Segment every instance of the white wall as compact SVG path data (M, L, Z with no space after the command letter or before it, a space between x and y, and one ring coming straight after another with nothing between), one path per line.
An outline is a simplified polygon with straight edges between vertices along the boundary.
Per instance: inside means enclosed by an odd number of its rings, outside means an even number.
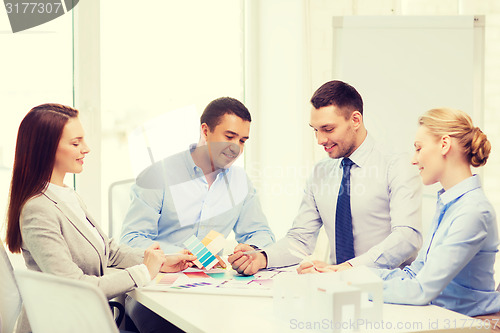
M248 144L245 162L246 168L258 191L265 212L273 230L278 238L282 237L288 229L299 206L304 183L313 163L311 146L313 135L308 125L309 117L305 111L308 107L308 100L311 88L308 79L307 70L303 65L308 62L308 51L306 43L307 26L304 1L299 0L247 1L247 36L250 41L245 47L248 60L245 70L248 74L246 84L246 102L253 114L251 142Z
M496 172L500 166L500 156L495 148L500 146L500 1L495 0L245 0L246 10L244 96L254 119L245 158L248 170L259 192L263 207L277 236L281 237L290 226L298 208L304 183L313 164L326 155L315 142L313 134L308 125L309 99L314 90L326 81L332 79L332 17L342 15L454 15L461 14L486 16L485 39L485 92L484 129L493 144L493 151L484 171L484 187L492 203L500 210L500 173ZM130 24L129 29L136 32L135 38L163 52L160 46L165 42L157 34L157 28L163 26L160 20L155 20L153 28L142 33L136 21L120 19L123 15L115 14L117 31L120 24ZM107 130L118 129L110 150L125 144L119 135L124 136L122 120L128 119L135 123L140 116L134 116L122 106L112 112L118 116L112 118L108 115L102 126ZM163 101L161 85L166 75L153 82L146 82L140 99L127 93L122 97L136 102L135 109L149 92L146 84L152 84L151 94ZM13 143L15 134L12 129L17 127L21 118L20 113L8 120L9 132L5 139ZM185 100L187 104L192 104L192 96L184 89L187 95L167 97L174 107L184 106L179 102ZM26 94L4 89L12 102L21 103L26 101ZM34 63L27 62L19 66L19 73L11 78L30 80L26 66ZM121 83L125 76L117 67L110 77L116 78L108 83ZM119 169L119 164L107 152L102 165L114 165ZM4 160L11 161L12 147L0 152ZM2 118L13 109L10 105L3 104ZM28 107L38 103L30 102L16 111L28 112ZM193 36L204 28L193 23ZM87 134L90 138L97 129L87 127ZM202 106L214 96L204 94ZM91 25L100 19L94 16L86 23ZM14 61L17 56L11 56L6 63L16 65ZM45 88L39 91L46 96L53 96L52 101L58 100L52 95L47 95ZM237 86L231 93L243 95ZM39 27L43 31L50 30L48 24ZM141 68L138 64L134 71L143 75ZM119 99L121 91L117 90L113 100ZM30 52L15 49L21 56ZM101 61L109 60L109 56L101 55ZM127 36L120 36L124 46ZM13 81L9 79L8 86L13 89ZM97 208L92 209L95 215L100 215ZM25 39L36 35L25 33ZM84 0L76 8L85 6ZM91 190L100 191L102 185ZM150 101L146 101L152 105L161 105ZM2 38L12 38L5 33ZM188 88L190 80L183 83ZM98 208L99 199L94 198ZM236 86L237 79L230 86ZM91 164L91 154L87 165ZM114 16L110 9L109 17ZM67 16L54 21L59 22ZM67 100L59 102L70 104ZM100 165L100 158L95 165Z
M79 194L83 197L90 212L94 212L99 220L103 197L101 189L102 180L101 165L102 140L101 121L101 88L100 15L100 1L82 1L73 11L75 19L74 26L74 105L80 112L80 116L83 125L86 130L86 140L92 152L91 158L86 158L85 165L85 173L75 176L75 184Z
M342 1L310 0L308 4L310 9L312 26L311 31L311 46L313 50L311 62L312 66L312 80L314 88L326 81L331 79L332 65L332 46L329 41L333 40L331 25L331 15L485 15L485 87L484 130L492 144L493 148L488 162L484 169L484 185L486 193L494 206L500 208L500 175L497 171L500 167L500 156L495 148L500 146L500 22L500 2L495 0L412 0L376 1L346 0Z
M75 8L76 22L76 103L82 112L83 121L92 150L86 159L85 171L77 177L77 190L82 196L96 218L106 231L108 223L108 190L111 183L135 177L137 163L132 163L142 157L130 153L127 137L138 127L168 114L169 126L163 126L163 136L161 142L150 142L153 148L163 145L176 152L187 149L189 143L197 143L199 136L199 116L207 103L218 97L229 96L243 100L242 4L238 1L228 0L193 0L188 2L155 0L148 1L148 6L156 10L138 14L137 2L131 0L111 1L82 2ZM182 115L174 116L175 111L190 106L195 108L194 116L181 111Z
M497 151L500 144L500 2L495 0L298 0L292 1L276 0L257 1L256 11L258 15L250 31L254 36L258 51L253 50L258 56L258 62L246 70L257 70L258 75L252 85L253 89L247 92L247 99L258 104L254 127L258 128L258 137L248 151L247 166L257 165L262 173L257 175L251 168L250 173L254 175L265 211L278 237L290 226L299 204L302 192L301 187L306 177L301 173L289 174L285 168L298 170L302 168L307 169L326 155L312 139L312 132L307 128L309 108L308 101L315 89L325 82L332 79L332 17L344 15L485 15L485 67L484 130L493 146L489 161L484 168L483 186L492 204L500 211L500 157ZM272 193L271 188L282 189L288 186L297 189L291 193L284 194ZM270 170L281 170L281 174L272 174Z

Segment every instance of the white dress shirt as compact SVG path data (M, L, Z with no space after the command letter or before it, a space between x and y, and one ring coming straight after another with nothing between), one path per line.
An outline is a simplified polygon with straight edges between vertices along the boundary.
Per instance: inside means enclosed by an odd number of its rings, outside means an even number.
M422 187L417 171L406 154L397 154L386 152L369 134L362 144L348 157L355 163L351 168L351 207L355 257L348 261L352 266L363 265L382 268L394 268L413 260L422 243L421 228L421 193ZM312 254L320 228L324 226L330 242L330 262L336 264L335 241L335 218L337 199L342 177L341 159L327 158L316 165L306 185L302 202L292 227L284 239L265 249L268 260L268 268L296 264L301 260L290 253L291 243L301 248L303 253Z
M98 242L97 243L101 248L104 252L105 244L103 239L95 227L88 221L85 213L80 204L79 198L77 196L76 192L71 188L67 186L59 186L52 183L49 183L48 187L52 190L61 202L64 202L81 221L83 221L85 226L90 230L92 234Z

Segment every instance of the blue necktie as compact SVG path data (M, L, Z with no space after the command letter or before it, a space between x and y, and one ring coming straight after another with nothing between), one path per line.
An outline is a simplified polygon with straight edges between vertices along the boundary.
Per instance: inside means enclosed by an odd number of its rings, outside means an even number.
M349 158L344 158L341 163L343 168L343 174L338 197L337 202L335 224L336 255L336 264L340 264L350 259L354 258L354 251L352 227L352 220L350 198L350 170L353 163Z

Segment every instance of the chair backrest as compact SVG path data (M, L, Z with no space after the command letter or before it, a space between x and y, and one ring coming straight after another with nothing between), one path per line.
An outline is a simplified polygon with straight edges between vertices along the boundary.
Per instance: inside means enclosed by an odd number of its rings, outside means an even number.
M13 332L16 322L22 307L22 302L14 275L12 266L2 242L0 249L0 315L1 319L0 328L0 332Z
M108 213L109 217L108 234L108 238L114 238L119 241L121 234L121 230L122 224L131 202L130 193L131 184L135 183L135 179L127 179L115 182L110 185L108 189Z
M107 301L103 293L95 286L86 282L55 276L51 274L25 270L21 271L15 270L15 275L33 333L65 333L69 332L82 333L94 332L115 333L119 332L114 321Z

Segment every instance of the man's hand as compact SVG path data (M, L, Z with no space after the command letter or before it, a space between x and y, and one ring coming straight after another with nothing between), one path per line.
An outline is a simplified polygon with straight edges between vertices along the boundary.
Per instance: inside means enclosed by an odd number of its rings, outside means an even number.
M186 269L193 266L193 261L197 259L197 257L193 255L187 250L183 250L177 254L169 255L164 255L164 261L159 271L167 273L170 272L178 272Z
M233 269L237 271L238 273L246 275L250 275L254 274L261 269L266 268L267 264L267 258L262 252L246 255L242 252L251 251L255 249L249 245L245 244L239 244L235 247L233 255L230 255L228 258L229 263L231 263Z

